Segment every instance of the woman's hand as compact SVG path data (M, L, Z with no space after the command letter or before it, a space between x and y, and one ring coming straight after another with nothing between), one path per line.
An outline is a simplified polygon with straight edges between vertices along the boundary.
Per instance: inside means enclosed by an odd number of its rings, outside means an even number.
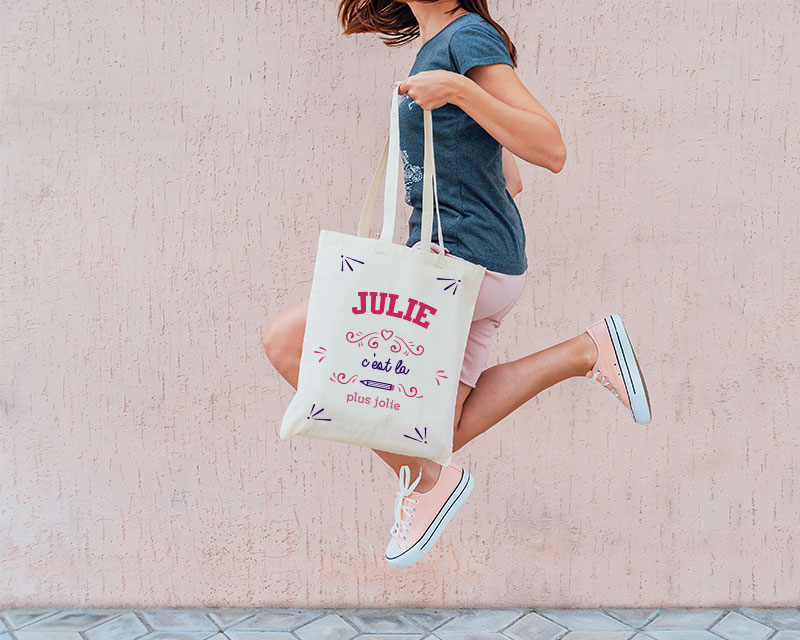
M406 94L413 99L417 105L426 110L432 110L452 102L460 83L464 81L465 77L454 72L443 70L431 70L419 72L402 81L395 82L394 86L397 87L400 95Z

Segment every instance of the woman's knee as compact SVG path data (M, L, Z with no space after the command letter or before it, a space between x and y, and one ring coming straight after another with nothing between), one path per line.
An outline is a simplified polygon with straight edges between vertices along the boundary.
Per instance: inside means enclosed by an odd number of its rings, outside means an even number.
M278 353L281 342L280 337L282 326L282 321L279 314L269 324L262 338L262 345L269 360L274 364L278 356Z
M307 299L282 311L273 318L262 337L262 344L268 358L275 366L279 366L286 357L298 356L302 349L302 343L305 327L305 322L307 310Z

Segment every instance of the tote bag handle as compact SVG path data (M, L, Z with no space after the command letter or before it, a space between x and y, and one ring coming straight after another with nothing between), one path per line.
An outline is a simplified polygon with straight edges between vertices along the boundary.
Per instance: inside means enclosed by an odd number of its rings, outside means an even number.
M367 237L373 210L376 202L381 180L384 179L384 209L383 224L380 239L387 242L392 242L395 227L397 204L397 189L399 170L399 103L397 87L393 85L390 115L390 131L360 215L358 236ZM443 255L445 249L443 241L436 183L436 177L431 110L423 110L425 147L424 152L423 185L423 201L420 249L426 252L430 251L434 198L436 210L439 246Z

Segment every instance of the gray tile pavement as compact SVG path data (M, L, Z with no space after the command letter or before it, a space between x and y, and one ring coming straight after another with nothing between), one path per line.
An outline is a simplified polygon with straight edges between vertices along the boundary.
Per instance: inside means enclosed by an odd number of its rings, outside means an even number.
M647 609L618 608L598 609L510 608L506 609L432 609L416 608L376 609L323 609L301 608L262 609L237 608L55 609L37 608L0 610L0 640L386 640L779 640L800 640L800 608L778 609L741 607L736 609L665 608Z

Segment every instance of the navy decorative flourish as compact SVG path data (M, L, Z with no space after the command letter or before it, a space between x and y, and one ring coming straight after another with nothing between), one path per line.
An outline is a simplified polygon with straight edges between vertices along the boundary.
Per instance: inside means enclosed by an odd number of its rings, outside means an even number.
M416 437L412 435L404 434L404 437L420 442L427 443L427 427L424 427L424 434L420 432L419 428L416 426L414 430L416 434Z
M317 416L324 411L324 408L320 408L315 413L315 404L312 404L312 407L307 418L308 419L326 421L331 421L331 418L327 418L317 417Z
M341 254L341 271L343 271L345 265L351 270L349 271L354 271L352 264L351 266L351 261L361 264L364 264L364 262L355 258L351 257L347 257Z
M460 279L450 278L437 277L437 280L441 280L451 282L443 289L446 291L452 287L452 294L455 295L458 285L461 281Z

